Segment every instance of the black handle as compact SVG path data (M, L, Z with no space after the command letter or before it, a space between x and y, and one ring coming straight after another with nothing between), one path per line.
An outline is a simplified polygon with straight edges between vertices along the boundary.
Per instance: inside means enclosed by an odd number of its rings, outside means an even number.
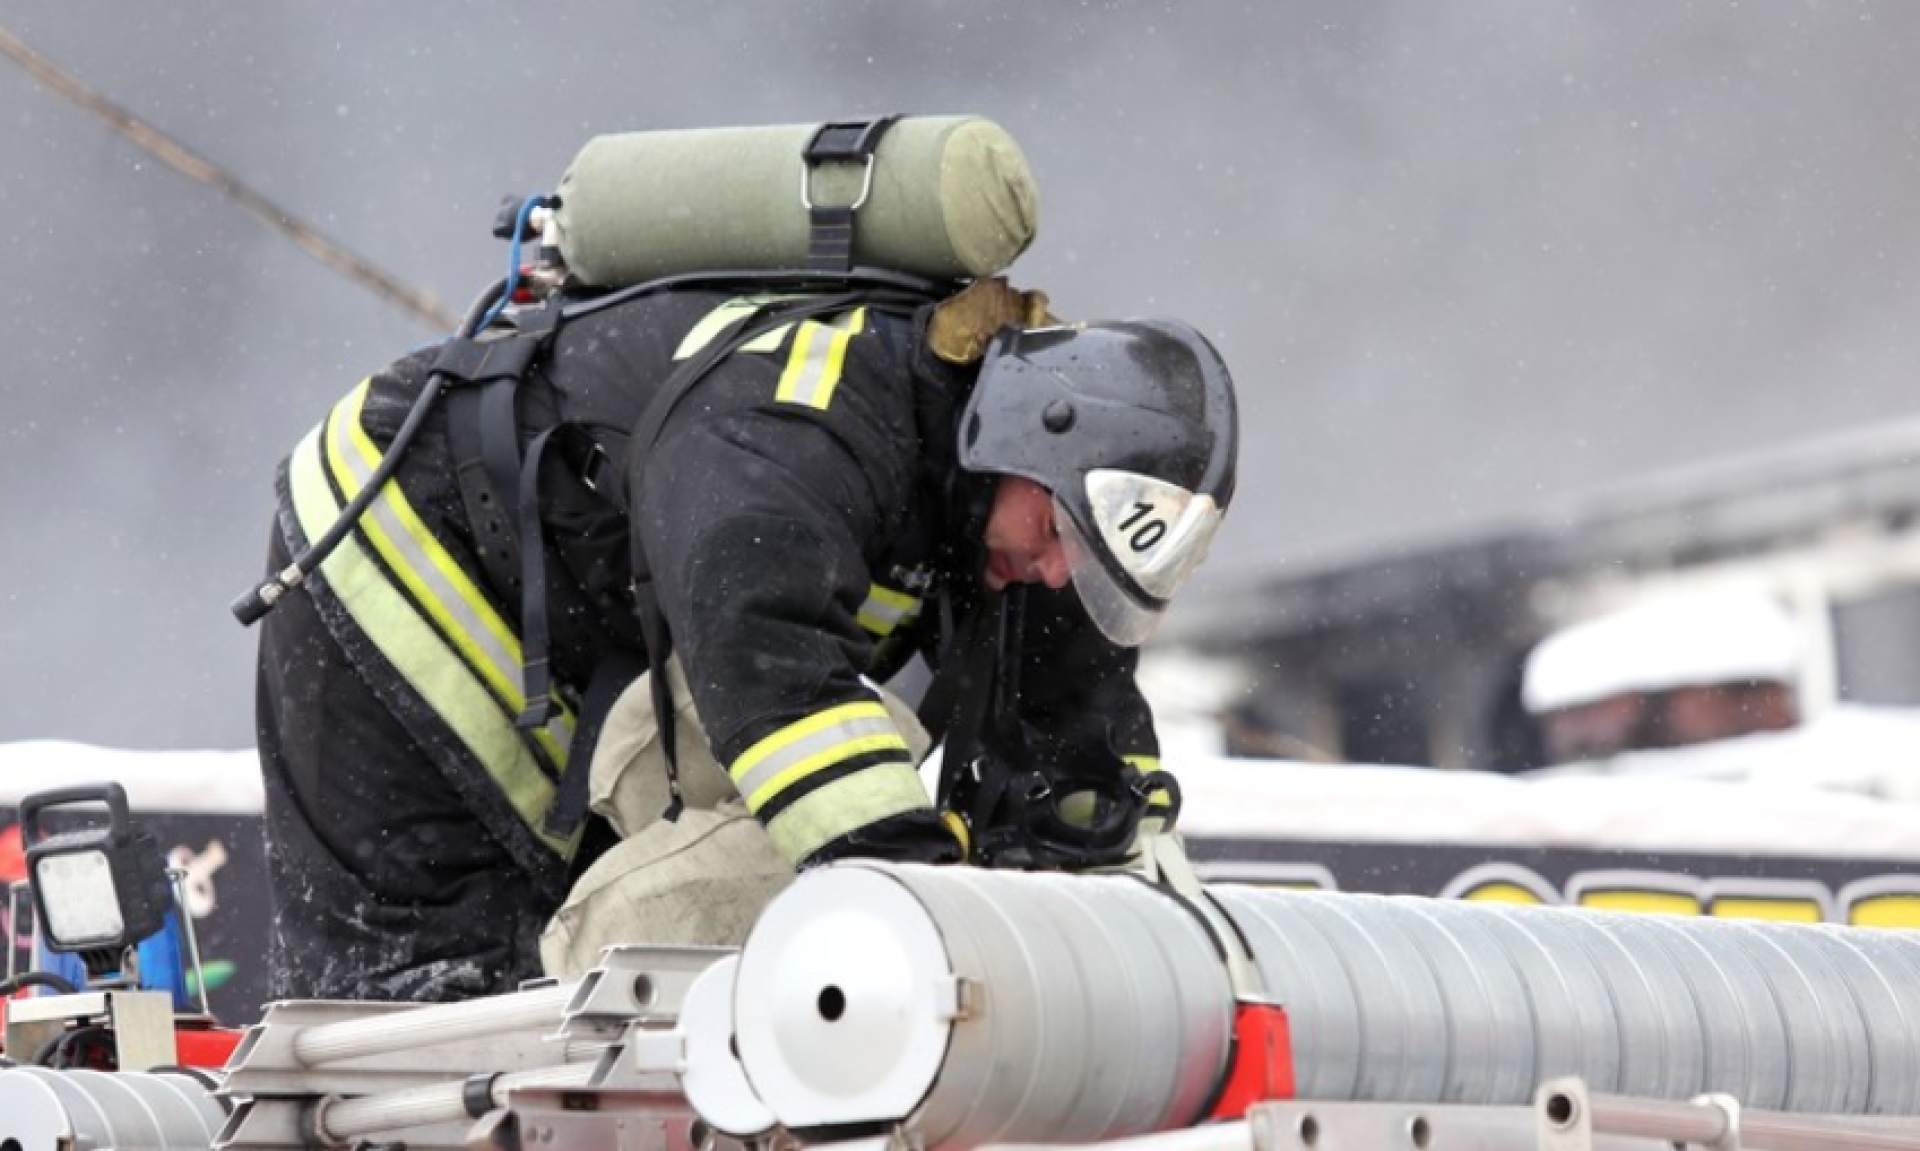
M105 804L108 812L108 831L115 841L126 839L131 826L127 799L124 789L119 783L81 785L35 793L21 798L19 805L19 815L23 838L29 845L40 838L39 816L47 809L81 803Z

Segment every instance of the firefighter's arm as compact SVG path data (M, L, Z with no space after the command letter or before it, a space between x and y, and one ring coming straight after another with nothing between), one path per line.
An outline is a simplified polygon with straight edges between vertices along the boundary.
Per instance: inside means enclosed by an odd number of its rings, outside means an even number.
M1177 786L1162 768L1150 709L1136 682L1138 650L1111 644L1088 622L1072 588L1055 591L1029 588L1020 694L1022 717L1036 738L1036 751L1053 764L1077 769L1076 775L1104 764L1119 772L1129 768L1145 777L1168 777L1168 785L1148 789L1147 805L1132 854L1140 859L1148 837L1163 836L1166 850L1179 849L1173 832L1178 800Z
M934 812L906 738L860 671L871 649L855 617L870 588L860 541L870 537L883 506L842 441L816 423L749 409L696 421L662 440L643 466L634 526L648 557L657 596L715 755L783 854L798 867L852 855L940 862L958 858L958 845Z
M1055 591L1036 586L1027 588L1019 698L1022 717L1040 741L1039 753L1061 764L1122 760L1144 772L1159 768L1158 744L1149 707L1135 680L1138 650L1116 646L1104 638L1086 618L1071 587Z

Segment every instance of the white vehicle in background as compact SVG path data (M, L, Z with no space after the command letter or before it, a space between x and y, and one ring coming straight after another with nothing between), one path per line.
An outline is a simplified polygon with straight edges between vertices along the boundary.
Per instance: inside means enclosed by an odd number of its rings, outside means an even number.
M1833 711L1920 709L1920 422L1907 420L1629 482L1540 506L1533 514L1396 546L1390 552L1325 559L1189 604L1169 619L1167 639L1180 647L1149 652L1150 658L1198 663L1232 686L1209 701L1214 723L1235 753L1513 771L1550 764L1539 723L1522 701L1526 662L1543 639L1597 619L1667 599L1762 594L1787 615L1796 645L1792 678L1802 722L1816 724Z

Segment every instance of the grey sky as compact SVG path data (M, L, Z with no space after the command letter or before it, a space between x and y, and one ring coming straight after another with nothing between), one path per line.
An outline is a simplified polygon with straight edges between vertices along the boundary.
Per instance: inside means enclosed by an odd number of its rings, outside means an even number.
M499 195L547 189L590 134L646 128L811 121L876 110L981 112L1023 143L1042 188L1041 238L1013 277L1048 290L1066 316L1178 313L1215 335L1241 381L1246 423L1240 503L1198 594L1224 595L1239 578L1452 533L1604 480L1909 414L1920 339L1914 323L1920 7L1905 4L1471 3L899 3L247 4L0 1L0 27L456 309L501 269L505 250L486 234ZM251 738L251 644L225 607L261 566L275 461L336 397L374 367L436 334L323 268L210 190L166 170L11 67L0 63L0 208L11 272L0 291L15 336L0 382L0 739L60 737L131 746L242 745Z

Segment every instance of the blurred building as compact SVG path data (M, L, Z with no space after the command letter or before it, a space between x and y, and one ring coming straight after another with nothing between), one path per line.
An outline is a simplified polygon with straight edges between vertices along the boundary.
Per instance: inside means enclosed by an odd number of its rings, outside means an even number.
M1785 610L1797 649L1791 684L1801 719L1814 720L1838 703L1920 706L1920 420L1902 423L1614 486L1480 533L1271 579L1190 607L1168 638L1186 657L1217 661L1232 670L1237 692L1218 701L1218 717L1227 751L1247 755L1311 755L1342 761L1518 770L1548 763L1543 727L1522 702L1528 652L1553 632L1650 600L1736 589L1765 596Z
M1800 725L1798 688L1805 646L1795 615L1766 589L1731 584L1656 594L1550 634L1530 651L1523 666L1522 705L1539 729L1547 762L1557 764L1692 746L1754 734L1789 730Z

